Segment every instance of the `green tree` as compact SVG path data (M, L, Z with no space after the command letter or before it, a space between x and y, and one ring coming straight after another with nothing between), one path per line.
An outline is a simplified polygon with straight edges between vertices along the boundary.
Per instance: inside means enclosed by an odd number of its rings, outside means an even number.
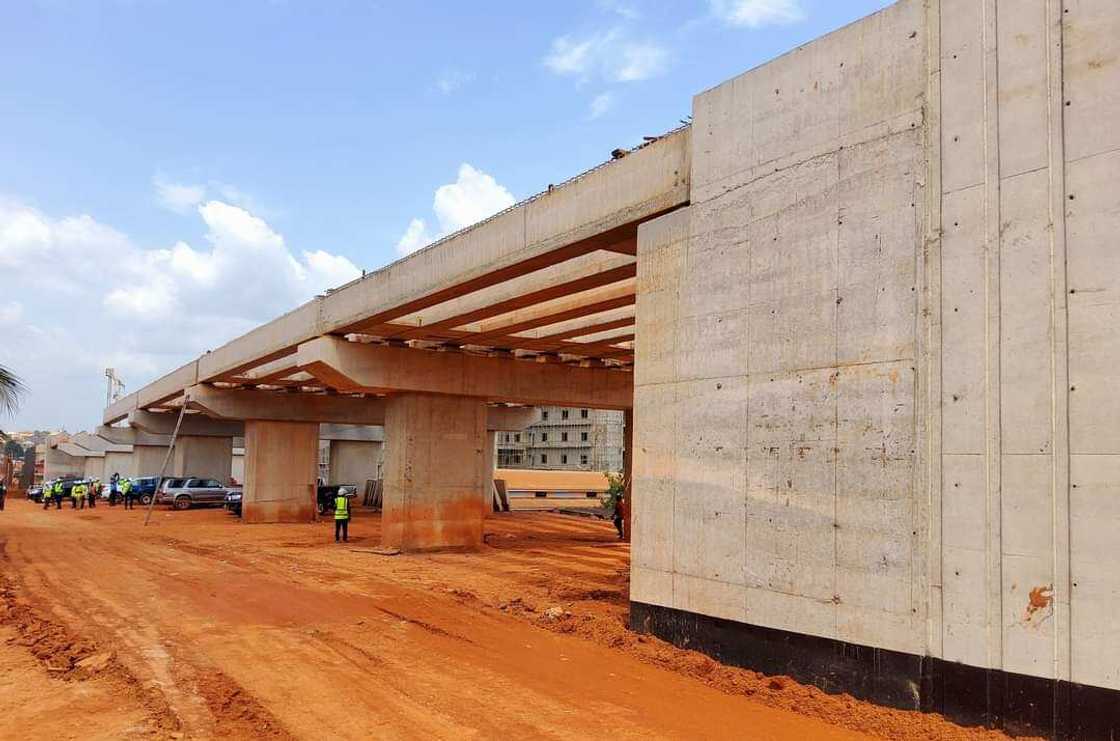
M21 379L4 366L0 366L0 414L13 415L18 408L20 400L26 389ZM2 429L0 429L0 438L5 436Z
M622 474L609 472L605 472L608 482L608 489L601 500L603 507L613 514L619 500L623 497L625 490L624 480Z
M24 449L22 445L16 441L9 439L4 443L3 450L6 457L12 460L22 460L24 456Z

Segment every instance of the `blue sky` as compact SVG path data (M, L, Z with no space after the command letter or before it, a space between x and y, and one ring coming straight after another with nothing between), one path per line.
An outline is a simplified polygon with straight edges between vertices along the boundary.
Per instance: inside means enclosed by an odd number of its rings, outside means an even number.
M99 368L116 364L132 389L360 269L375 269L422 243L604 160L612 149L672 128L690 113L692 95L885 5L879 0L725 0L663 3L596 0L563 3L307 2L178 2L171 0L41 1L0 4L0 267L7 275L0 293L0 332L17 341L2 344L0 362L23 374L33 391L16 420L0 420L0 428L91 426L105 398ZM169 316L198 297L207 306L185 325ZM262 253L275 262L262 278L242 263ZM43 273L29 266L46 261L59 269ZM161 280L146 286L145 274L162 271ZM75 351L83 360L56 369ZM137 285L137 293L119 291L121 284Z

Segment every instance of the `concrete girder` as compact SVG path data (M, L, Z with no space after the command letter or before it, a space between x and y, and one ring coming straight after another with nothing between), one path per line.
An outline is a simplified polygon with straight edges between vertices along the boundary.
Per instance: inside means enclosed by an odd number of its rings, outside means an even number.
M622 309L600 314L593 323L581 322L563 322L550 326L546 332L540 332L537 336L539 340L554 341L560 344L564 340L583 338L592 334L608 330L634 326L636 320L634 311L630 306Z
M469 326L467 330L477 330L475 340L482 345L489 337L518 336L535 337L551 333L551 327L577 326L601 320L601 316L632 311L636 300L635 285L633 281L623 281L600 289L583 292L563 299L508 313L499 318Z
M445 330L440 333L445 337L435 345L453 345L461 347L479 347L484 350L517 351L527 351L532 354L549 353L561 353L575 356L590 357L600 357L606 354L612 354L617 349L610 343L593 343L536 339L524 337L513 337L495 338L481 345L476 343L471 333L454 330Z
M267 384L287 378L297 373L298 369L295 363L294 355L289 355L243 372L235 376L239 380L260 384Z
M636 258L623 255L612 255L585 266L559 265L530 277L497 286L487 291L466 296L459 300L442 304L415 318L415 326L401 327L388 337L404 338L419 337L434 331L464 327L470 329L469 325L518 310L590 290L633 279L636 275Z
M625 371L528 362L509 358L485 357L462 353L425 351L354 343L332 337L322 337L301 345L298 351L300 366L333 387L343 391L365 391L377 393L432 393L471 397L492 401L538 405L581 406L605 409L626 409L633 405L632 374Z

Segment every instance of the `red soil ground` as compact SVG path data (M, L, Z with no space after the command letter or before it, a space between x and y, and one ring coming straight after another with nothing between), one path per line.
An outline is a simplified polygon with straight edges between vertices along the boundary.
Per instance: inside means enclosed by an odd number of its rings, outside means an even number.
M961 728L935 716L889 710L777 678L729 667L625 628L629 553L606 522L540 512L497 514L486 522L486 546L478 553L378 556L379 517L362 512L352 525L350 545L334 545L329 524L244 526L221 511L155 512L151 527L142 527L143 510L43 511L31 503L10 500L0 522L0 738L460 738L464 737L848 739L869 738L970 739L1003 738L989 730Z

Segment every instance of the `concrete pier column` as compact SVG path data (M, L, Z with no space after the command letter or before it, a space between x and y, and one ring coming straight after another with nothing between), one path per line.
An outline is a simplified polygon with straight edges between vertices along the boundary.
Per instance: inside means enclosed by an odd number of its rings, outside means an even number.
M384 499L382 521L383 545L409 551L478 547L482 540L483 511L481 491L488 470L485 464L487 411L483 401L477 398L417 393L408 393L390 397L386 409L385 430Z
M171 463L168 470L169 475L198 477L215 479L224 484L229 483L232 473L233 437L226 437L191 435L179 435L176 440Z
M167 455L168 445L144 445L138 444L133 446L132 460L133 475L139 477L159 475L161 468ZM167 473L171 474L171 465L169 461Z
M316 514L316 491L318 464L319 426L318 422L289 422L246 420L245 425L245 480L243 490L243 520L247 523L280 522L313 522Z
M328 484L357 484L360 493L367 479L378 479L378 465L381 459L382 443L376 441L330 440Z

